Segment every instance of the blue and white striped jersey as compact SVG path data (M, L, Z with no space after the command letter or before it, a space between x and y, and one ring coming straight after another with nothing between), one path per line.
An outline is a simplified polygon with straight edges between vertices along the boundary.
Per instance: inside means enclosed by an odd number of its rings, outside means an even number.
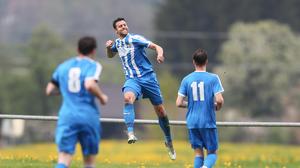
M58 85L60 91L63 98L63 102L59 112L59 122L72 122L76 120L83 120L90 121L98 120L99 112L97 106L95 102L95 96L86 90L84 85L84 81L88 79L98 80L103 67L97 62L88 57L75 57L67 60L58 66L54 72L52 76L52 81Z
M177 94L188 98L188 110L186 116L187 126L189 129L196 128L216 128L216 119L215 112L214 97L216 94L224 91L220 80L218 75L212 73L204 72L193 72L185 77L182 81L179 90Z
M126 78L134 78L138 77L139 78L150 72L154 72L151 64L146 55L145 48L148 48L151 42L140 35L136 35L130 34L128 33L126 37L122 39L119 38L115 40L115 41L111 49L114 52L118 52L120 58L123 66L123 68Z

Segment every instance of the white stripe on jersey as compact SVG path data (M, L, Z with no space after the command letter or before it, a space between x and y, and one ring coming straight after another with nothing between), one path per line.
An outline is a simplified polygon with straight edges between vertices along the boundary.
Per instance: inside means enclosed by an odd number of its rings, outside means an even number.
M123 69L125 73L125 74L127 77L128 73L125 66L124 62L121 57L122 66L123 64Z
M119 55L121 60L122 66L126 76L128 75L127 69L126 68L125 61L123 61L122 56L120 54L119 52ZM116 47L118 51L118 48L122 47L121 46L120 42L121 44L120 39L116 39Z
M131 54L130 52L131 56L131 63L136 72L137 76L137 77L141 77L141 73L137 66L135 62L134 47L131 49ZM129 44L132 45L132 43Z
M183 94L179 92L178 91L178 95L183 96L181 97L185 97L187 96Z
M130 78L133 78L133 73L130 67L129 68L128 60L128 56L126 56L128 55L124 56L124 61L125 59L124 64L125 62L125 67L127 67L127 70L128 68Z
M224 92L224 88L223 87L220 79L218 75L216 75L217 78L221 88L222 89L214 94L214 95L218 95L216 94L220 93Z
M96 62L96 71L94 77L95 79L99 79L100 75L102 71L102 67L100 63Z

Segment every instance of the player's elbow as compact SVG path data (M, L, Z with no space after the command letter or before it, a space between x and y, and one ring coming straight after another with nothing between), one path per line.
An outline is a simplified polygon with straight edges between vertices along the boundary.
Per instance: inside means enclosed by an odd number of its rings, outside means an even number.
M183 99L179 97L180 98L177 98L176 102L176 106L179 107L183 107Z
M107 57L110 58L114 57L113 56L113 54L111 53L107 53Z
M107 56L109 57L107 58L112 58L116 55L112 54Z
M92 79L90 80L86 80L84 84L84 86L87 91L91 93L94 93L98 86L96 81Z
M47 88L45 91L46 96L50 96L51 94L51 93Z
M176 105L177 107L181 107L181 103L176 101Z
M112 50L107 49L106 54L108 58L113 58L116 54L117 53L110 51Z
M94 83L92 82L85 82L85 89L90 92L92 92L94 89Z
M55 88L55 87L52 83L48 83L46 89L45 88L45 93L47 96L51 96L53 91Z

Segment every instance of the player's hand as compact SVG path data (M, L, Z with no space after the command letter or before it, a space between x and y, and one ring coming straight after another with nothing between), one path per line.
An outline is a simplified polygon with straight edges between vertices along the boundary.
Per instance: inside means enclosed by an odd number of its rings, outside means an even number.
M106 48L111 48L114 42L112 40L108 40L106 43Z
M164 62L164 56L162 55L158 55L157 57L157 61L159 64Z
M108 100L108 96L104 94L101 96L101 99L99 99L101 104L103 105L107 104Z
M221 109L219 108L217 103L215 101L214 106L215 104L215 110L218 111Z

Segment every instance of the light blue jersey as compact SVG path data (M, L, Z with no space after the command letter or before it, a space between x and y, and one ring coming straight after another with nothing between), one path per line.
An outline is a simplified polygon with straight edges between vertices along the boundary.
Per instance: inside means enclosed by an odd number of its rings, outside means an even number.
M212 73L204 72L193 72L185 77L182 81L179 89L178 94L182 96L187 97L188 101L188 111L186 117L187 125L188 129L199 128L216 128L216 119L215 112L214 97L216 94L224 91L220 80L218 75Z
M95 96L90 93L85 89L84 84L85 80L94 80L98 81L102 68L99 63L87 57L76 57L68 60L58 66L52 76L52 82L58 86L63 98L63 102L59 112L59 118L57 124L55 140L58 146L59 152L65 152L70 154L74 153L77 142L80 142L83 154L85 156L97 154L99 149L100 135L101 129L99 119L99 113L95 101Z
M99 112L96 105L95 100L95 96L90 93L85 89L84 85L84 81L88 79L93 79L98 81L102 68L102 66L97 62L87 57L79 58L81 57L76 57L70 59L59 65L53 74L52 78L52 82L58 84L59 89L63 98L63 102L59 112L59 123L67 123L74 122L78 120L94 121L99 122Z
M143 36L130 34L128 33L125 38L121 39L119 38L115 40L114 45L110 49L114 52L118 52L120 58L123 66L123 69L127 79L130 78L134 78L138 77L139 78L151 72L153 72L153 69L151 64L146 55L145 48L148 48L151 42L144 38Z

